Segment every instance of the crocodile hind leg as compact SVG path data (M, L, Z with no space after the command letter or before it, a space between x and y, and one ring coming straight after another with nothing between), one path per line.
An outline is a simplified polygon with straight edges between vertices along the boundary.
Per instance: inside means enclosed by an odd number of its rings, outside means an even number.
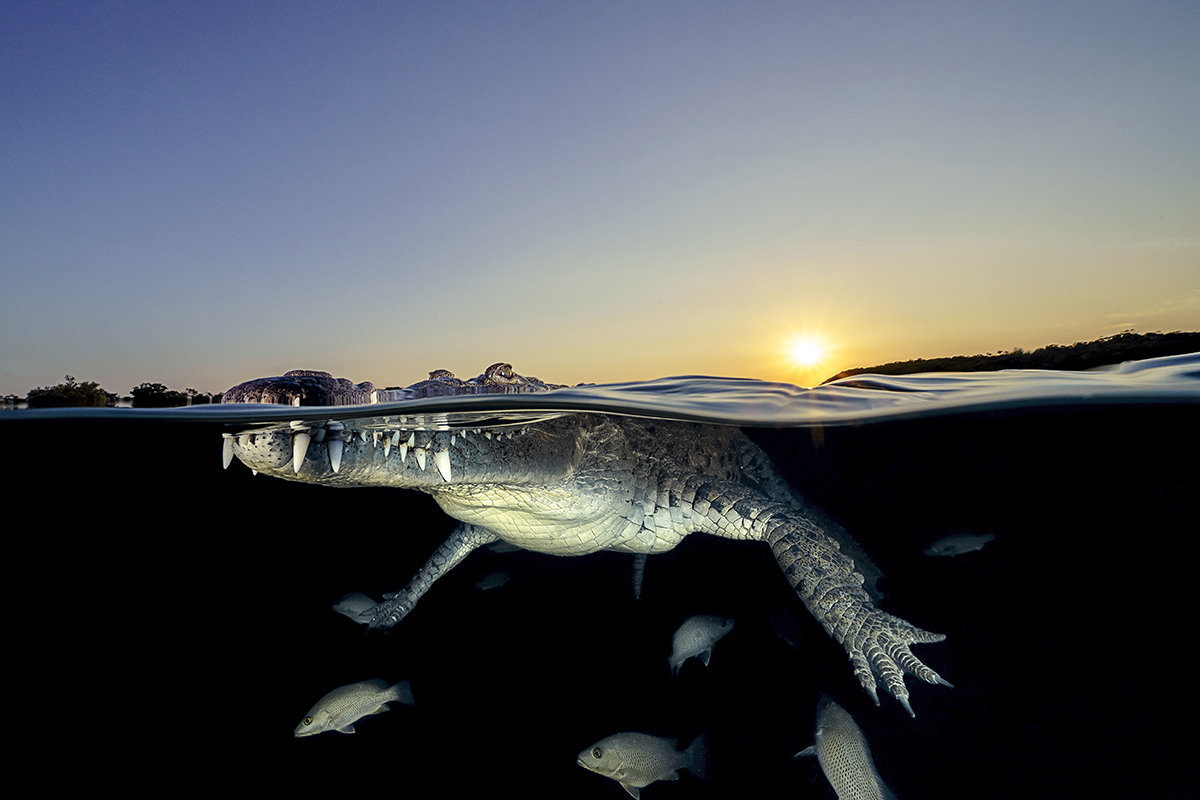
M660 496L666 491L699 530L729 538L759 540L769 544L778 563L802 602L835 641L844 647L860 684L878 706L877 684L881 682L911 715L915 717L903 678L906 671L931 684L952 686L910 652L910 645L943 641L945 635L927 632L902 619L878 610L863 587L864 576L854 570L854 560L840 551L839 543L824 532L820 524L805 512L771 500L743 485L697 477L660 483Z
M459 525L435 551L426 563L401 591L384 595L384 602L360 613L359 618L371 628L395 626L406 615L435 581L459 563L477 547L496 541L500 538L483 527L464 523Z
M951 685L911 653L910 645L939 642L946 638L944 634L931 633L876 608L862 587L863 576L853 571L853 561L840 553L837 543L827 537L807 517L769 527L765 538L793 588L829 635L846 649L857 679L878 706L879 702L876 686L880 681L911 716L915 716L903 678L906 671L931 684Z

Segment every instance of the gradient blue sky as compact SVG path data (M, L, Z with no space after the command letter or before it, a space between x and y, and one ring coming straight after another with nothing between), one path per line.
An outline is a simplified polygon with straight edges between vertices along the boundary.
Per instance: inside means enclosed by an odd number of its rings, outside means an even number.
M1182 2L300 2L7 2L0 11L0 394L20 394L71 375L122 393L144 380L214 392L251 378L307 367L382 385L411 383L437 367L468 376L501 359L546 380L603 382L701 373L813 383L842 368L888 361L1070 343L1122 331L1200 330L1200 2ZM816 371L799 370L786 356L791 338L823 337L829 352Z

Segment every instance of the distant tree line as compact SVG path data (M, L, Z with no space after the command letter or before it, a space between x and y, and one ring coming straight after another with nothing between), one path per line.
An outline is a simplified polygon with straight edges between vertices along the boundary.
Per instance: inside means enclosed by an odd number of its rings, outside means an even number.
M1081 342L1070 345L1049 345L1030 352L1019 348L992 354L913 360L845 370L828 379L824 383L859 374L898 375L931 372L967 372L1018 369L1083 370L1134 360L1200 352L1200 332L1182 332L1137 334L1131 330L1089 342Z
M123 401L117 394L106 391L95 382L78 382L73 376L67 375L62 383L53 386L30 389L25 399L27 408L80 407L116 407ZM202 393L190 388L183 391L172 390L160 383L142 383L131 390L130 396L123 398L130 406L141 408L172 407L219 403L223 394ZM16 408L22 400L18 395L4 396L5 408Z

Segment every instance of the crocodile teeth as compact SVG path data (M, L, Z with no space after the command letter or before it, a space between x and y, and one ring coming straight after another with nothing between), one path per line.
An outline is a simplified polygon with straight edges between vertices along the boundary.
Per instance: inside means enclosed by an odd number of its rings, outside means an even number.
M408 447L407 443L399 445L399 457L401 462L403 462L407 455Z
M296 406L296 407L300 406L300 397L296 396L298 397L293 398L291 404L292 406Z
M374 404L378 403L378 390L374 390L370 393L369 402L370 404Z
M415 447L415 432L411 432L409 437L407 441L407 445L410 449Z
M451 482L451 467L449 451L447 449L434 453L434 462L443 479L447 482Z
M384 444L384 454L386 460L390 452L392 445L392 437L388 436L385 431L383 438Z
M307 433L303 432L299 432L295 434L293 442L293 463L294 473L298 474L306 454L307 449L311 440L311 436Z
M334 437L327 442L328 451L331 467L334 473L339 472L344 444L340 438Z
M414 448L413 453L421 470L426 469L426 451L422 448Z
M223 462L223 469L227 469L232 461L233 457L233 438L231 434L223 434L223 454L222 458Z

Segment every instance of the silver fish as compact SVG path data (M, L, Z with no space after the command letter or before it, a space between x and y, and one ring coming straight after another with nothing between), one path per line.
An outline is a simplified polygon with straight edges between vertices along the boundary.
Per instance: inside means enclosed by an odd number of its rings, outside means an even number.
M698 736L684 751L677 751L677 740L633 732L623 732L604 738L578 754L577 761L579 766L616 781L634 798L641 798L639 789L659 780L679 780L678 769L686 769L702 779L707 779L707 739L705 735Z
M415 703L409 682L405 680L391 686L381 678L352 684L333 690L320 699L309 711L293 732L296 737L306 737L333 730L346 734L355 734L354 724L362 717L386 712L390 708L385 704L394 701L410 705Z
M840 800L895 800L895 796L880 778L873 762L868 744L860 729L848 712L828 697L823 697L818 706L815 744L798 753L794 757L816 755L822 770Z
M923 551L924 555L935 556L955 556L969 552L982 550L985 544L995 539L995 535L990 533L979 535L967 533L961 533L947 536L939 540Z
M337 603L332 606L333 610L346 616L356 622L362 624L367 624L370 620L360 619L358 615L362 612L378 605L377 601L362 593L352 592L342 597Z
M712 615L696 615L685 620L672 636L672 652L668 660L673 674L678 674L684 661L693 657L699 657L705 665L709 663L713 647L717 641L732 630L735 622L732 618Z
M511 574L508 570L498 567L490 570L478 581L474 584L477 589L484 590L501 587L511 579Z

